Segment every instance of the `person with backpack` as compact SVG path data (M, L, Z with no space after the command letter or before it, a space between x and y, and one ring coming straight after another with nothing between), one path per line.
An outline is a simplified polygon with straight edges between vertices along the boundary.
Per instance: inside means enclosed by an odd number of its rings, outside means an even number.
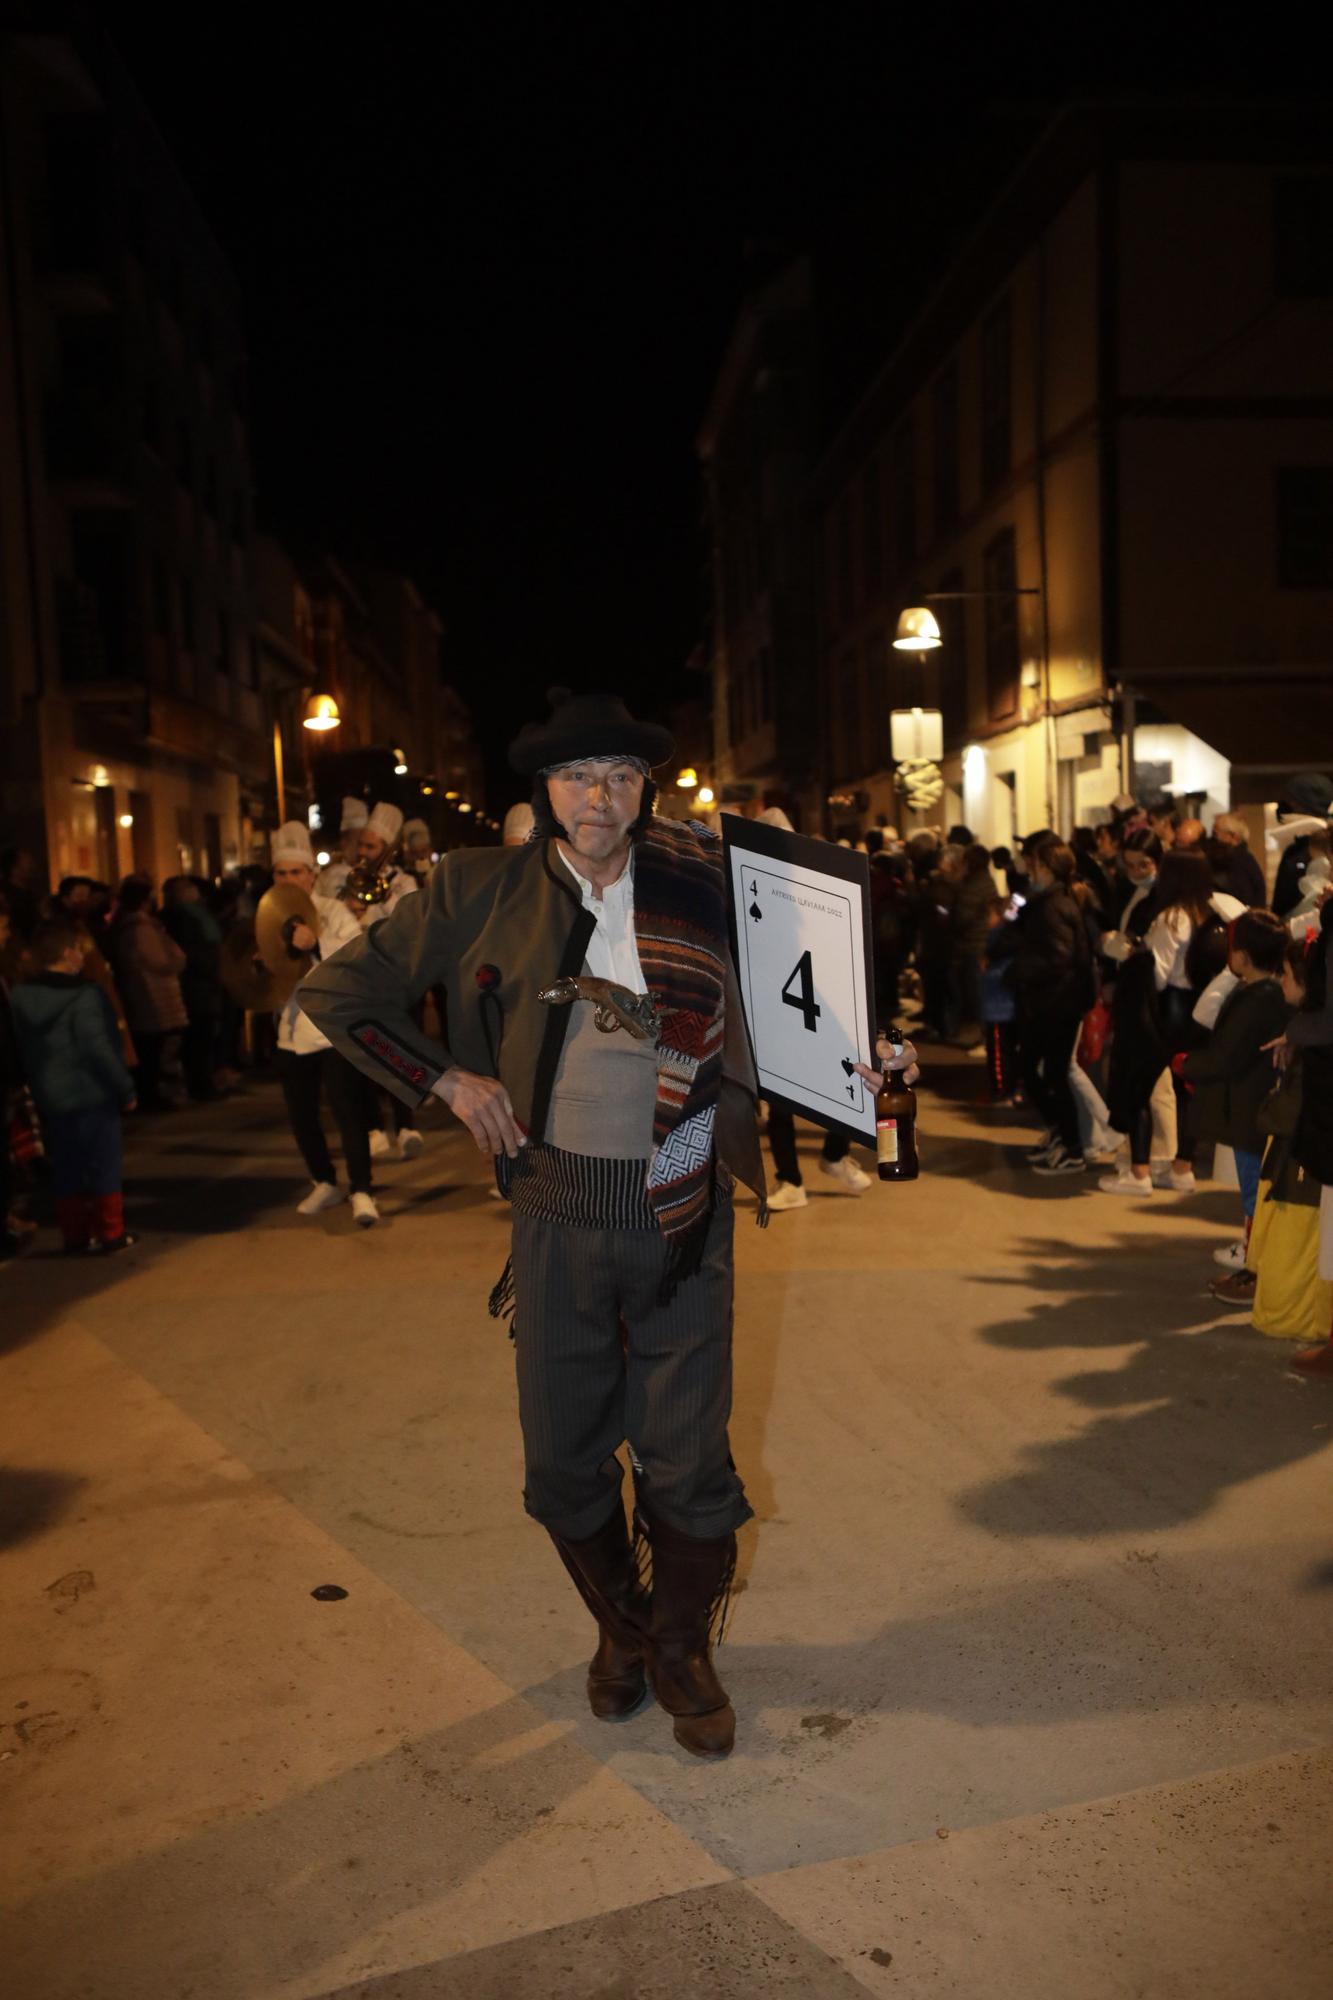
M1046 1120L1046 1133L1027 1158L1037 1173L1056 1177L1085 1171L1077 1108L1068 1072L1084 1014L1095 996L1096 986L1092 942L1085 913L1089 892L1078 878L1076 858L1069 845L1049 837L1029 852L1029 877L1032 893L1023 914L1014 964L1023 1083L1030 1100Z

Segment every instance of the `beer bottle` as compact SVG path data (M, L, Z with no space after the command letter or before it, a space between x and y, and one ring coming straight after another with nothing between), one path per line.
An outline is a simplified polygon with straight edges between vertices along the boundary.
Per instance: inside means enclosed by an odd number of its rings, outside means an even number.
M902 1181L916 1179L920 1174L916 1138L916 1094L903 1080L901 1072L893 1072L886 1068L875 1101L877 1159L879 1179L886 1181ZM898 1031L890 1031L888 1038L900 1047L902 1039Z

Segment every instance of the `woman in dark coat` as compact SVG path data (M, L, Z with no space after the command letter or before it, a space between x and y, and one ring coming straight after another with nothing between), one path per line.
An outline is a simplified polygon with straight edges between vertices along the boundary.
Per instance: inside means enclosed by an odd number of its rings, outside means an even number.
M1048 1175L1080 1174L1084 1169L1076 1105L1068 1073L1082 1018L1094 994L1093 952L1082 900L1088 893L1077 877L1075 854L1065 843L1049 838L1029 854L1032 895L1022 917L1014 973L1019 1009L1021 1055L1025 1090L1047 1121L1047 1135L1028 1158L1037 1172Z

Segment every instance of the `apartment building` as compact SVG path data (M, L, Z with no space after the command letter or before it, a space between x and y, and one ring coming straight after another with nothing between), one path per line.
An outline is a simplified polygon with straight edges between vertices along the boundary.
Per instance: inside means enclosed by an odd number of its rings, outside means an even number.
M1255 108L1118 110L1075 106L1064 112L982 221L822 458L811 485L818 552L822 722L834 824L915 823L894 788L890 711L918 705L942 712L946 794L932 821L965 821L991 844L1035 827L1095 821L1123 789L1171 791L1205 809L1273 800L1288 773L1333 763L1333 151L1320 121ZM936 613L943 643L928 654L893 649L901 611L924 603Z
M245 356L239 297L230 271L131 83L102 34L91 23L67 33L0 36L0 562L0 820L58 876L83 871L109 879L134 866L161 878L184 868L215 874L244 857L244 820L270 797L270 719L261 693L252 566L253 497L244 403Z

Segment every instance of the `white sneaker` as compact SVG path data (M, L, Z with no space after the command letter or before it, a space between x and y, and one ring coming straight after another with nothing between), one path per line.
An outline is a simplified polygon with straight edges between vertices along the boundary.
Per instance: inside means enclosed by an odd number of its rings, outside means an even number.
M312 1216L342 1203L346 1198L346 1191L335 1184L320 1182L315 1182L311 1191L298 1205L297 1212L303 1215Z
M374 1226L380 1219L378 1209L372 1196L367 1192L353 1192L351 1198L354 1219L357 1226L363 1228Z
M390 1142L385 1131L381 1129L372 1129L369 1135L369 1150L372 1158L384 1158L389 1156L391 1152Z
M819 1167L821 1173L836 1183L841 1190L849 1193L860 1194L872 1185L871 1178L848 1156L836 1161L820 1160Z
M1213 1252L1213 1261L1227 1271L1232 1272L1241 1271L1247 1268L1247 1248L1244 1239L1239 1239Z
M401 1128L398 1137L399 1153L401 1158L405 1160L417 1157L423 1151L424 1141L420 1132L414 1128Z
M780 1212L806 1207L808 1199L804 1187L789 1183L779 1179L774 1189L767 1197L767 1206L770 1211Z
M1162 1171L1154 1168L1152 1174L1153 1183L1159 1188L1184 1194L1195 1193L1197 1186L1193 1170L1188 1170L1183 1174L1178 1174L1173 1164Z
M1131 1171L1123 1170L1115 1174L1103 1177L1098 1181L1099 1190L1110 1194L1141 1198L1151 1197L1154 1191L1152 1179L1148 1177L1137 1177Z

